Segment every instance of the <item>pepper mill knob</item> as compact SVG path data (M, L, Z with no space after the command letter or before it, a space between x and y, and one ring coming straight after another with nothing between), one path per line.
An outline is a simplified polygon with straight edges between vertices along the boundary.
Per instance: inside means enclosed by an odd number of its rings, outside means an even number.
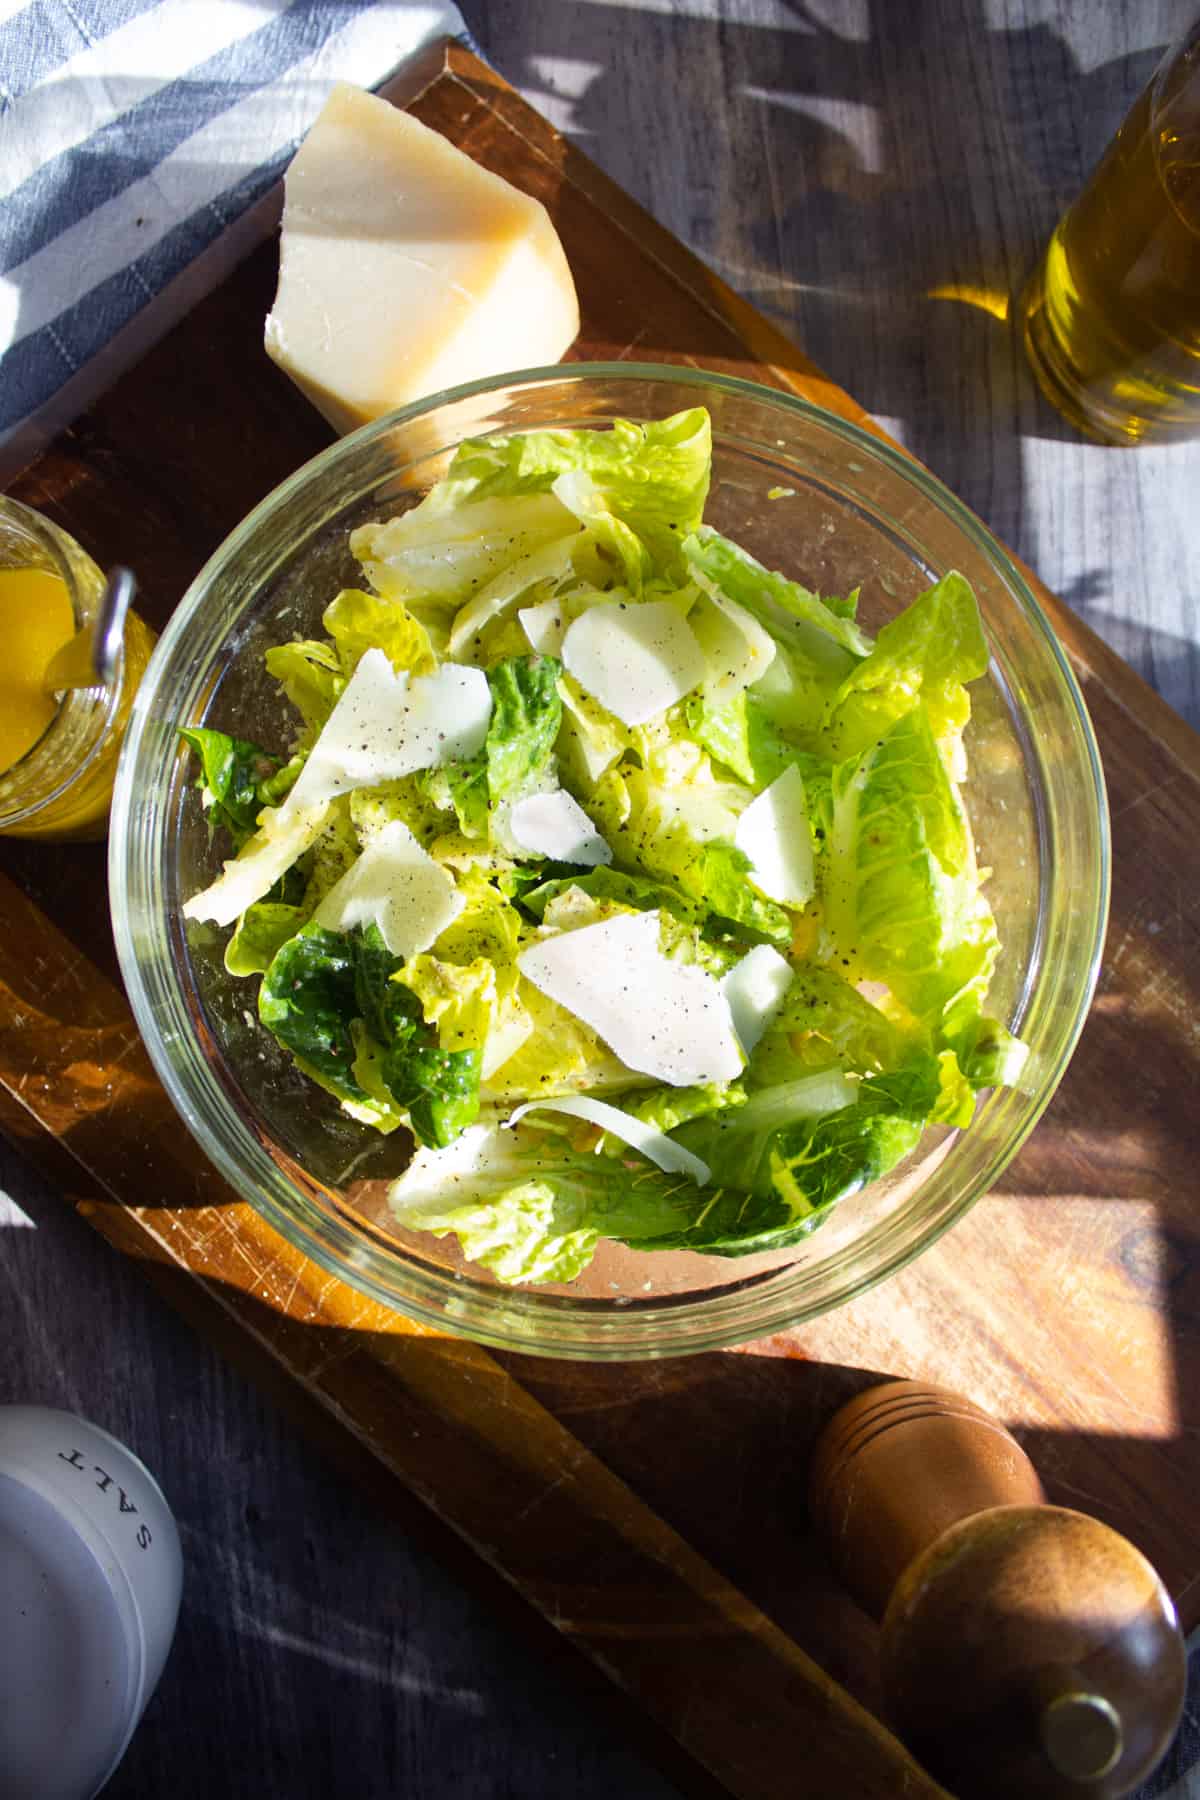
M868 1611L881 1620L881 1673L888 1712L901 1735L934 1774L965 1800L1061 1800L1067 1796L1119 1800L1141 1782L1165 1752L1178 1725L1186 1684L1186 1655L1171 1601L1153 1567L1125 1538L1087 1515L1046 1504L1034 1467L1008 1431L968 1399L914 1382L896 1380L865 1391L833 1417L817 1444L810 1481L811 1513L845 1582Z

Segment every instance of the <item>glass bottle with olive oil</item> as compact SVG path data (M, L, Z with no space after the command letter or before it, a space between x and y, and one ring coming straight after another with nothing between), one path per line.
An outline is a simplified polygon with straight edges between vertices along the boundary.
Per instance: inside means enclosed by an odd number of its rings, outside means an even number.
M1060 222L1020 304L1026 349L1043 390L1065 416L1084 432L1113 444L1200 436L1200 22L1168 56L1127 117L1088 184Z

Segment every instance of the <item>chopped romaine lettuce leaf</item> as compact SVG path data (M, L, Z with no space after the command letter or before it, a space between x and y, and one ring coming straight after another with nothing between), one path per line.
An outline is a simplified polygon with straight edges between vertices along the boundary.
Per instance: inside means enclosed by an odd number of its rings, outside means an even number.
M609 430L530 431L509 437L466 441L456 452L443 485L445 507L454 510L472 503L546 494L567 470L585 470L604 507L635 532L647 548L656 567L673 568L682 539L699 528L709 484L711 456L711 424L706 410L698 407L646 425L618 419Z
M686 540L683 549L693 575L745 608L775 636L786 641L789 628L796 631L798 643L811 646L813 630L856 657L866 657L871 651L871 642L854 621L844 602L831 605L798 583L767 569L747 552L709 527L704 527Z
M527 791L550 763L561 722L562 704L557 685L561 666L552 658L530 654L504 660L486 672L492 699L492 712L484 745L474 757L448 765L443 773L461 829L466 837L485 837L495 808Z
M952 1039L982 1000L998 949L995 927L977 877L969 825L924 710L913 707L856 758L836 766L833 788L833 829L827 856L824 923L833 959L856 979L878 981L928 1029Z
M323 613L323 624L336 649L343 673L347 680L352 676L363 654L371 648L383 649L396 671L406 670L415 675L429 674L437 667L437 660L427 631L398 598L386 598L356 589L346 589L340 593Z
M364 525L351 534L350 547L376 590L385 597L402 600L428 629L439 630L444 641L449 625L448 610L458 611L477 590L506 577L507 572L548 544L579 532L578 521L550 492L452 501L439 483L417 507L385 523Z
M288 700L300 715L304 725L301 741L306 747L313 742L330 716L347 682L338 653L333 645L316 641L294 641L270 648L265 657L265 668L281 685Z
M420 1142L443 1147L477 1116L481 1054L478 1049L444 1050L424 1017L420 1000L400 978L402 963L389 952L377 926L342 934L308 923L279 949L265 975L258 996L262 1023L338 1096L407 1118Z
M255 903L241 916L225 950L224 963L228 973L239 977L265 973L278 952L288 940L295 936L308 917L305 906L267 900Z
M180 736L200 756L202 800L212 826L224 825L238 848L255 832L259 812L274 799L266 793L267 785L280 771L281 761L255 744L215 730L197 727L180 729Z
M280 947L267 970L259 991L259 1017L268 1030L322 1077L331 1090L365 1104L369 1098L354 1079L355 1048L350 1027L356 1012L356 960L351 940L308 923Z
M956 780L962 778L960 737L971 708L965 684L987 673L988 654L975 597L969 584L958 572L949 573L882 628L869 655L845 676L830 704L819 737L819 747L837 763L856 756L893 723L919 705L933 735L952 756L951 768Z

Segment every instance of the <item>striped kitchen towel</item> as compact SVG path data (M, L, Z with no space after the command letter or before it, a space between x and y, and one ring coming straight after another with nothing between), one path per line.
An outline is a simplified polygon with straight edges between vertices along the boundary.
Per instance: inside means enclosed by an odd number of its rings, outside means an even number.
M239 242L238 223L276 182L336 80L374 88L434 37L465 31L458 8L444 0L0 0L0 469L16 466L223 275L252 240Z

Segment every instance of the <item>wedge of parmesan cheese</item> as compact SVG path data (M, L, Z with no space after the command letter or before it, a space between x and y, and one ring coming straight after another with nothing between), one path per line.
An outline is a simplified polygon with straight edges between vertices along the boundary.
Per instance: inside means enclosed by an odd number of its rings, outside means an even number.
M266 350L340 433L454 384L560 360L579 330L575 287L560 241L542 204L475 163L438 134L378 97L344 84L335 87L286 173L278 292L265 329Z

